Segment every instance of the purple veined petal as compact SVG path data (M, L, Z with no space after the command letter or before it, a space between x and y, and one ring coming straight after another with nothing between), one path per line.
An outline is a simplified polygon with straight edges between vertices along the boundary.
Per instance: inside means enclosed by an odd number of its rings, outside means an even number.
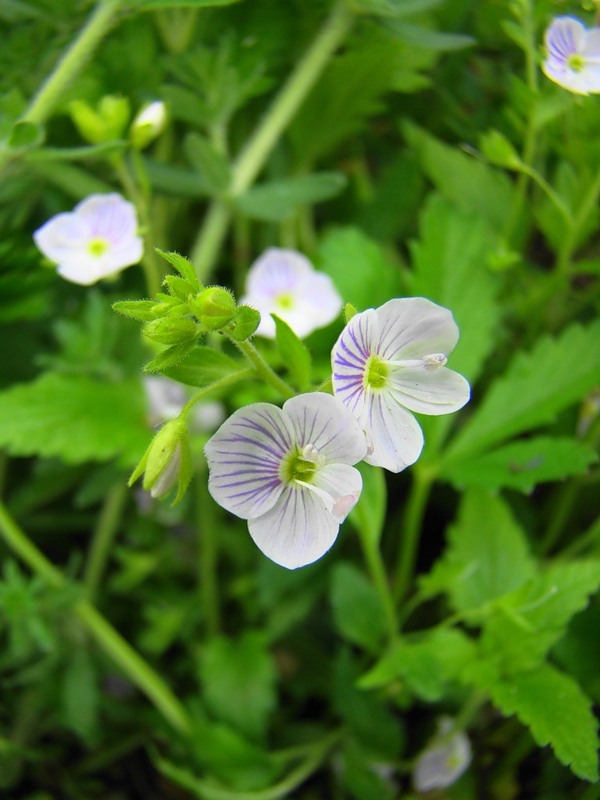
M370 465L379 466L396 473L416 462L422 450L424 441L422 431L418 423L411 413L398 404L388 391L370 392L369 402L361 423L368 432L373 451L363 459Z
M294 569L305 566L317 560L327 552L336 540L339 528L339 522L325 507L320 497L314 493L302 487L287 486L273 507L264 515L249 520L248 525L250 535L258 547L265 555L276 563L289 569Z
M376 345L376 353L384 359L393 360L419 358L430 353L449 353L454 349L459 335L458 328L450 311L424 298L418 297L392 299L376 310L380 331L379 339Z
M308 275L313 272L313 267L310 261L300 253L293 250L278 248L269 248L252 264L249 270L246 284L247 296L275 297L281 294L292 293L300 282Z
M284 488L280 473L282 460L294 449L293 427L279 408L267 403L255 403L239 410L227 419L206 445L205 450L210 472L208 489L215 501L225 509L244 519L251 519L263 515L275 505Z
M331 499L331 506L327 508L337 520L341 524L359 499L363 484L360 472L353 467L345 464L329 464L317 470L312 483L319 489L327 493Z
M341 401L334 396L318 392L299 395L287 401L283 407L283 411L289 418L294 428L295 441L301 449L308 445L315 447L324 463L334 463L355 464L366 455L367 445L364 433L357 420Z
M545 46L549 59L564 62L572 55L580 52L585 43L586 37L586 29L582 22L574 17L566 16L562 16L555 19L545 33Z
M440 415L455 412L464 406L470 398L470 386L464 377L458 373L443 367L431 370L421 367L414 368L399 368L391 373L389 392L399 404L414 412L429 415Z
M105 239L115 245L120 242L125 242L136 236L137 228L137 219L135 207L120 195L115 193L103 195L93 195L87 198L75 207L74 212L88 227L90 238L100 238Z
M334 394L356 417L360 417L364 411L366 399L364 380L367 362L379 337L379 327L375 309L370 309L352 317L340 335L332 351L332 382Z

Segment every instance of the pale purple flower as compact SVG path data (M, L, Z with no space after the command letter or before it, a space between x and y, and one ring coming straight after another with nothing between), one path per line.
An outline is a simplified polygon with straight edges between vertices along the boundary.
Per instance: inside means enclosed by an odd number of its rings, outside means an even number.
M362 487L361 474L352 466L364 457L367 449L364 434L350 412L333 396L322 393L307 393L288 400L281 409L268 403L254 403L235 412L208 442L205 451L210 470L209 491L217 503L240 518L247 519L250 534L261 551L275 562L290 570L310 564L325 554L335 541L340 525L359 498Z
M430 415L440 415L456 411L468 401L470 394L469 384L461 375L445 367L447 357L458 341L458 330L450 311L424 298L391 299L378 309L369 309L352 317L335 344L332 353L332 380L334 393L352 413L366 432L369 449L365 462L397 472L417 461L423 446L423 433L412 412Z
M547 57L543 64L543 70L547 77L572 92L580 94L600 93L600 28L596 27L589 29L577 18L569 16L556 17L545 33L545 44Z
M256 333L269 338L275 338L275 325L269 314L274 313L288 324L298 337L304 338L315 330L331 323L339 314L342 308L342 300L329 276L315 270L309 260L300 253L290 249L268 248L251 266L247 276L246 294L240 302L253 307L261 313L261 321Z
M93 195L78 204L71 212L61 213L52 218L36 231L33 236L35 243L44 255L58 265L58 273L67 280L82 285L90 285L127 267L139 262L143 253L143 241L137 234L136 208L117 193L101 195Z
M469 739L463 731L454 729L454 723L452 719L445 717L438 720L438 731L427 747L417 759L413 773L413 783L416 790L420 792L427 792L437 788L445 788L451 786L467 769L471 763L472 753Z

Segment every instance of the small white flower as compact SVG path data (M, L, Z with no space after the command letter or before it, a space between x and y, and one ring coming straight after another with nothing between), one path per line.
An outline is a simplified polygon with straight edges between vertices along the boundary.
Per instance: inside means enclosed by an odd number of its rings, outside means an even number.
M246 295L240 302L255 308L261 313L261 322L257 334L274 339L276 326L269 314L274 313L286 322L299 338L304 338L315 330L332 322L342 310L342 300L329 276L316 271L306 257L294 250L269 248L251 266L247 276Z
M547 57L543 64L543 70L547 77L572 92L580 94L600 93L600 28L596 27L589 29L577 18L569 16L562 16L555 19L547 30L545 36L545 44Z
M143 382L148 404L148 422L150 426L155 426L178 416L189 397L184 387L180 384L161 376L148 376L143 378ZM225 406L220 402L215 400L197 403L192 409L188 418L188 424L191 431L206 433L215 431L223 421L225 414Z
M359 498L362 487L361 475L352 465L362 459L367 451L364 434L348 410L333 396L321 393L309 393L287 400L282 409L267 403L255 403L235 412L208 442L205 451L210 470L209 491L217 503L240 518L247 519L250 534L261 551L275 562L290 570L315 562L328 551L336 539L340 525Z
M433 415L455 412L468 401L470 394L469 384L462 376L444 366L458 339L458 329L449 311L423 298L392 299L377 309L369 309L352 317L335 344L332 353L332 380L334 393L358 420L366 432L369 448L367 463L397 472L417 461L423 446L423 433L411 412Z
M445 788L453 784L466 770L471 763L472 755L470 742L465 733L459 730L453 733L454 724L452 719L445 717L438 721L438 731L436 735L417 759L413 773L413 783L416 790L420 792L426 792L438 788Z
M77 205L72 212L57 214L36 231L33 236L36 245L45 256L58 264L58 273L67 280L82 285L90 285L127 267L139 262L143 253L143 241L137 234L137 221L135 207L117 193L102 195L92 195Z

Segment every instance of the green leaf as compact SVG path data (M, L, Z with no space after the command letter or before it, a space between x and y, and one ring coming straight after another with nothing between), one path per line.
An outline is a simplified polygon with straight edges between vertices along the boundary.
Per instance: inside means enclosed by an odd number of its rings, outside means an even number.
M247 631L236 639L217 637L207 641L202 651L200 666L200 677L203 688L203 697L211 713L218 719L228 724L249 738L259 740L263 738L272 712L276 703L275 685L276 675L273 660L267 648L265 637L257 632Z
M229 165L223 154L214 147L207 139L196 132L192 132L187 135L184 141L184 149L191 164L199 171L207 186L210 193L217 196L222 195L227 189L231 180L231 175Z
M146 373L162 372L166 373L167 370L178 365L186 359L193 350L195 346L194 341L188 341L168 347L151 360L144 365L143 370Z
M448 479L456 488L475 487L492 490L503 488L512 488L529 494L536 485L543 482L559 480L569 476L585 474L589 466L597 461L598 457L594 450L587 444L571 438L556 438L537 437L523 441L514 442L478 457L459 462L442 470L441 477Z
M513 676L509 683L499 679L484 687L490 694L493 702L506 715L516 714L519 719L530 728L534 738L541 747L551 744L557 758L578 776L589 781L596 781L598 777L598 750L597 723L591 707L591 703L574 680L547 663L532 671Z
M398 18L419 14L443 4L444 0L352 0L352 5L355 11L359 13L372 14L378 16Z
M300 391L306 391L310 388L311 372L311 357L310 352L306 346L298 337L285 321L280 318L275 314L271 314L276 326L276 343L281 357L295 384Z
M556 338L542 338L530 353L519 353L512 361L506 373L493 384L474 415L457 436L447 452L447 464L460 461L491 448L509 437L540 426L553 420L556 414L574 403L600 382L600 322L596 322L584 328L574 324Z
M351 511L348 518L352 525L364 535L372 545L378 547L383 530L387 508L387 490L384 473L381 468L372 466L360 461L355 467L361 473L363 484L360 500Z
M351 303L360 310L380 305L401 293L400 270L386 258L381 246L356 228L347 227L330 230L321 240L318 252L318 264L320 269L330 276L345 302Z
M86 377L47 372L32 382L14 386L0 394L0 446L5 447L9 453L19 456L39 455L45 457L58 457L68 463L79 463L90 460L103 461L118 457L125 465L134 464L148 444L149 433L145 425L145 399L139 382L108 383Z
M153 11L162 9L193 8L199 9L206 8L231 5L241 0L129 0L124 4L134 11L140 12Z
M242 366L239 362L221 352L207 346L196 346L188 355L182 363L171 366L161 370L162 374L171 379L187 385L203 388L240 370Z
M285 219L293 215L299 206L321 202L336 196L345 188L347 181L346 177L341 173L335 172L324 172L310 175L294 177L258 185L250 189L242 195L234 199L234 204L238 209L252 218L267 221L277 222Z
M377 651L386 634L385 617L377 591L358 569L347 563L336 564L333 571L331 589L331 600L336 628L344 638L369 650Z
M480 136L479 145L483 155L490 163L510 169L518 170L524 165L516 150L509 140L500 132L494 129L491 129Z
M19 121L13 127L8 140L8 145L12 150L19 151L27 150L36 147L42 143L45 137L45 132L43 126L37 123L33 123L28 121Z
M56 148L44 147L27 154L26 159L28 162L35 161L74 161L101 158L112 155L124 150L128 146L128 142L124 140L117 140L110 142L105 142L100 144L75 147Z
M451 51L475 45L475 40L469 35L443 32L388 17L385 22L386 29L395 37L410 45L438 51Z
M62 713L66 725L85 740L89 741L97 730L97 716L99 704L99 695L96 672L89 651L80 645L71 649L64 669L61 674L62 688Z
M203 176L197 173L191 173L189 169L162 163L149 158L142 158L142 162L147 173L151 186L158 192L178 197L195 198L206 198L209 194L209 188Z
M446 200L464 210L475 212L484 218L493 230L503 230L512 206L513 198L513 188L509 177L500 170L485 164L451 146L447 145L411 123L404 122L403 131L408 142L416 152L426 174Z
M399 679L403 680L411 692L427 702L436 702L443 697L448 683L458 678L467 664L471 663L475 655L475 647L472 641L461 631L453 629L434 629L431 633L425 634L420 641L403 640L394 645L371 669L360 678L358 686L365 689L387 686Z
M485 266L496 245L487 223L482 217L474 212L462 210L435 194L429 197L420 218L420 238L410 244L413 269L412 295L425 297L450 309L460 329L460 339L450 358L450 367L460 372L473 382L477 378L486 360L496 343L496 335L501 311L496 301L497 287L496 277Z
M190 260L176 252L166 252L155 247L157 253L172 266L176 269L179 274L198 292L203 288L199 281L193 265Z
M443 590L449 594L454 610L461 612L477 609L519 587L534 575L534 563L529 554L527 543L522 532L504 502L498 496L476 489L471 489L463 495L457 522L450 527L448 548L441 561L436 564L431 574L422 579L422 589L427 594L433 594Z
M116 312L132 319L140 321L150 321L155 319L155 314L153 311L157 303L153 300L139 300L135 301L117 301L111 306Z

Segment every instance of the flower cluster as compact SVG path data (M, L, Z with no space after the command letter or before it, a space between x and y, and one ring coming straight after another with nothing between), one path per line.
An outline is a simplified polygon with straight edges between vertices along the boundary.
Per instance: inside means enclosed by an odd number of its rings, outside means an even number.
M362 459L397 473L418 459L423 445L423 434L411 412L438 415L456 411L468 401L470 390L466 379L445 367L447 356L458 340L458 329L449 311L423 298L393 299L377 309L371 309L353 316L332 350L333 396L317 392L304 394L287 401L282 409L267 403L255 403L235 412L212 437L205 450L210 470L209 490L218 504L248 522L250 534L262 552L277 563L291 569L309 564L322 556L334 543L340 525L359 498L362 486L360 473L352 466Z
M569 16L562 16L555 19L547 30L545 36L545 44L547 56L543 64L543 70L547 77L571 92L581 94L600 93L600 27L587 28L579 19Z

